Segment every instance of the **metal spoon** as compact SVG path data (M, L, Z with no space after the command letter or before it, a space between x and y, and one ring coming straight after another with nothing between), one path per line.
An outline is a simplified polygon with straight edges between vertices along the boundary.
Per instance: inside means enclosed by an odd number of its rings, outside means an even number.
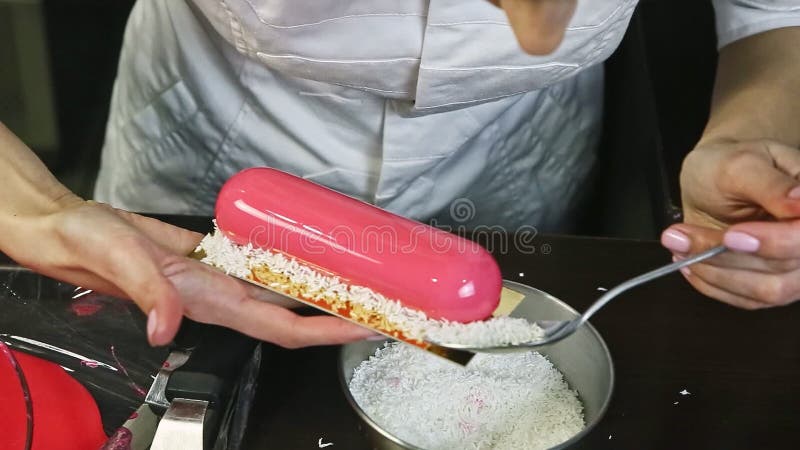
M502 353L526 351L557 342L571 335L593 315L620 294L634 287L679 270L684 267L694 264L715 256L727 250L725 246L718 246L706 251L651 271L626 281L609 290L596 301L581 315L572 320L564 321L538 321L532 322L544 330L543 335L537 340L521 343L490 347L476 347L457 343L435 342L436 344L449 349L489 353Z

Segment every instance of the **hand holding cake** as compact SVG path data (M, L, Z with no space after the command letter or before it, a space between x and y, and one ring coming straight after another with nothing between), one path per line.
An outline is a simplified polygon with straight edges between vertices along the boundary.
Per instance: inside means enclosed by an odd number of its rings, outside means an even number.
M5 183L0 195L0 250L21 264L49 276L87 288L131 299L148 315L148 338L152 345L166 345L176 333L183 315L198 321L226 326L263 340L287 347L340 343L364 338L373 335L369 331L334 317L302 317L281 306L264 301L264 294L198 262L185 257L199 242L202 235L152 219L79 198L58 182L36 156L4 127L0 124L0 176Z

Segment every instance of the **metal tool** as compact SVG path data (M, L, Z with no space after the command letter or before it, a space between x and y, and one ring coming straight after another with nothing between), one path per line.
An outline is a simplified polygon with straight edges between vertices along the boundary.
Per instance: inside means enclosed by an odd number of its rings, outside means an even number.
M149 390L145 400L146 403L163 411L167 410L170 406L170 402L166 397L167 386L171 374L185 364L189 359L192 351L188 350L175 350L170 353L167 359L160 369L154 381Z
M207 401L178 398L172 400L160 422L154 438L151 450L166 450L189 449L203 450L204 446L204 425L206 413L209 405Z
M168 358L159 371L146 398L146 403L151 411L162 416L152 439L151 450L236 450L240 448L255 382L261 359L260 347L255 340L239 333L216 326L196 323L185 319Z
M720 254L727 250L725 246L719 246L709 250L651 271L626 281L609 290L596 301L581 315L571 320L551 321L534 321L544 332L540 339L528 342L490 347L474 347L457 343L435 342L441 347L473 352L500 353L527 351L557 342L570 336L584 324L598 311L620 294L634 287L679 270L684 267L700 262Z
M399 332L382 328L365 321L354 318L349 310L334 308L322 301L318 301L298 295L293 295L288 292L250 278L237 276L233 274L228 275L273 293L276 300L288 300L300 303L364 327L368 328L389 338L404 342L464 366L474 357L474 353L454 348L448 348L426 340L418 340L409 338ZM196 250L187 256L202 263L205 256L205 250Z

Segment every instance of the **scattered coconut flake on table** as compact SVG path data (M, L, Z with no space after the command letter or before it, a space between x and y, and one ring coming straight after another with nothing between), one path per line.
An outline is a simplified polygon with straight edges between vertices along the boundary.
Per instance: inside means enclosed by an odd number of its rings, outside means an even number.
M413 445L430 450L463 448L478 449L547 449L568 440L584 428L583 407L576 392L570 389L560 372L543 356L536 352L477 355L465 369L410 346L388 343L355 369L349 387L354 399L370 418L393 435Z
M429 319L424 312L405 307L399 301L390 299L364 286L350 285L338 277L324 274L284 254L254 247L250 244L245 246L234 244L215 226L214 232L204 237L197 248L206 254L202 261L237 277L254 280L253 270L263 269L286 278L296 286L302 286L304 295L313 299L336 298L380 315L411 339L463 344L478 347L487 347L521 343L541 339L544 330L522 318L500 317L468 323ZM281 287L276 284L270 287Z
M690 395L690 392L687 390L685 389L681 391L680 390L679 394L684 396L689 395Z

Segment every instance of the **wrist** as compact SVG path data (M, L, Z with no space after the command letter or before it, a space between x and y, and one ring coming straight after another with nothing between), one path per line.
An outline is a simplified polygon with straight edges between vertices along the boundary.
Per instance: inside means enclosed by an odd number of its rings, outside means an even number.
M800 146L800 134L796 119L800 113L800 52L796 43L800 33L800 27L788 27L757 34L733 43L723 48L720 52L710 115L701 143L719 141L745 141L768 140L780 142L792 146Z
M54 227L58 215L65 210L76 207L87 202L62 186L61 189L50 192L43 190L32 196L28 196L21 202L10 202L0 209L0 251L25 265L29 256L39 251L29 251L43 245L47 238L53 235Z
M0 210L0 229L4 230L15 222L21 221L26 222L54 215L66 209L85 203L85 201L61 185L45 188L37 191L29 192L23 196L13 194Z
M774 133L762 127L758 127L757 124L743 125L727 121L723 122L710 121L694 148L695 150L714 146L753 142L779 142L785 145L793 145L779 133Z

